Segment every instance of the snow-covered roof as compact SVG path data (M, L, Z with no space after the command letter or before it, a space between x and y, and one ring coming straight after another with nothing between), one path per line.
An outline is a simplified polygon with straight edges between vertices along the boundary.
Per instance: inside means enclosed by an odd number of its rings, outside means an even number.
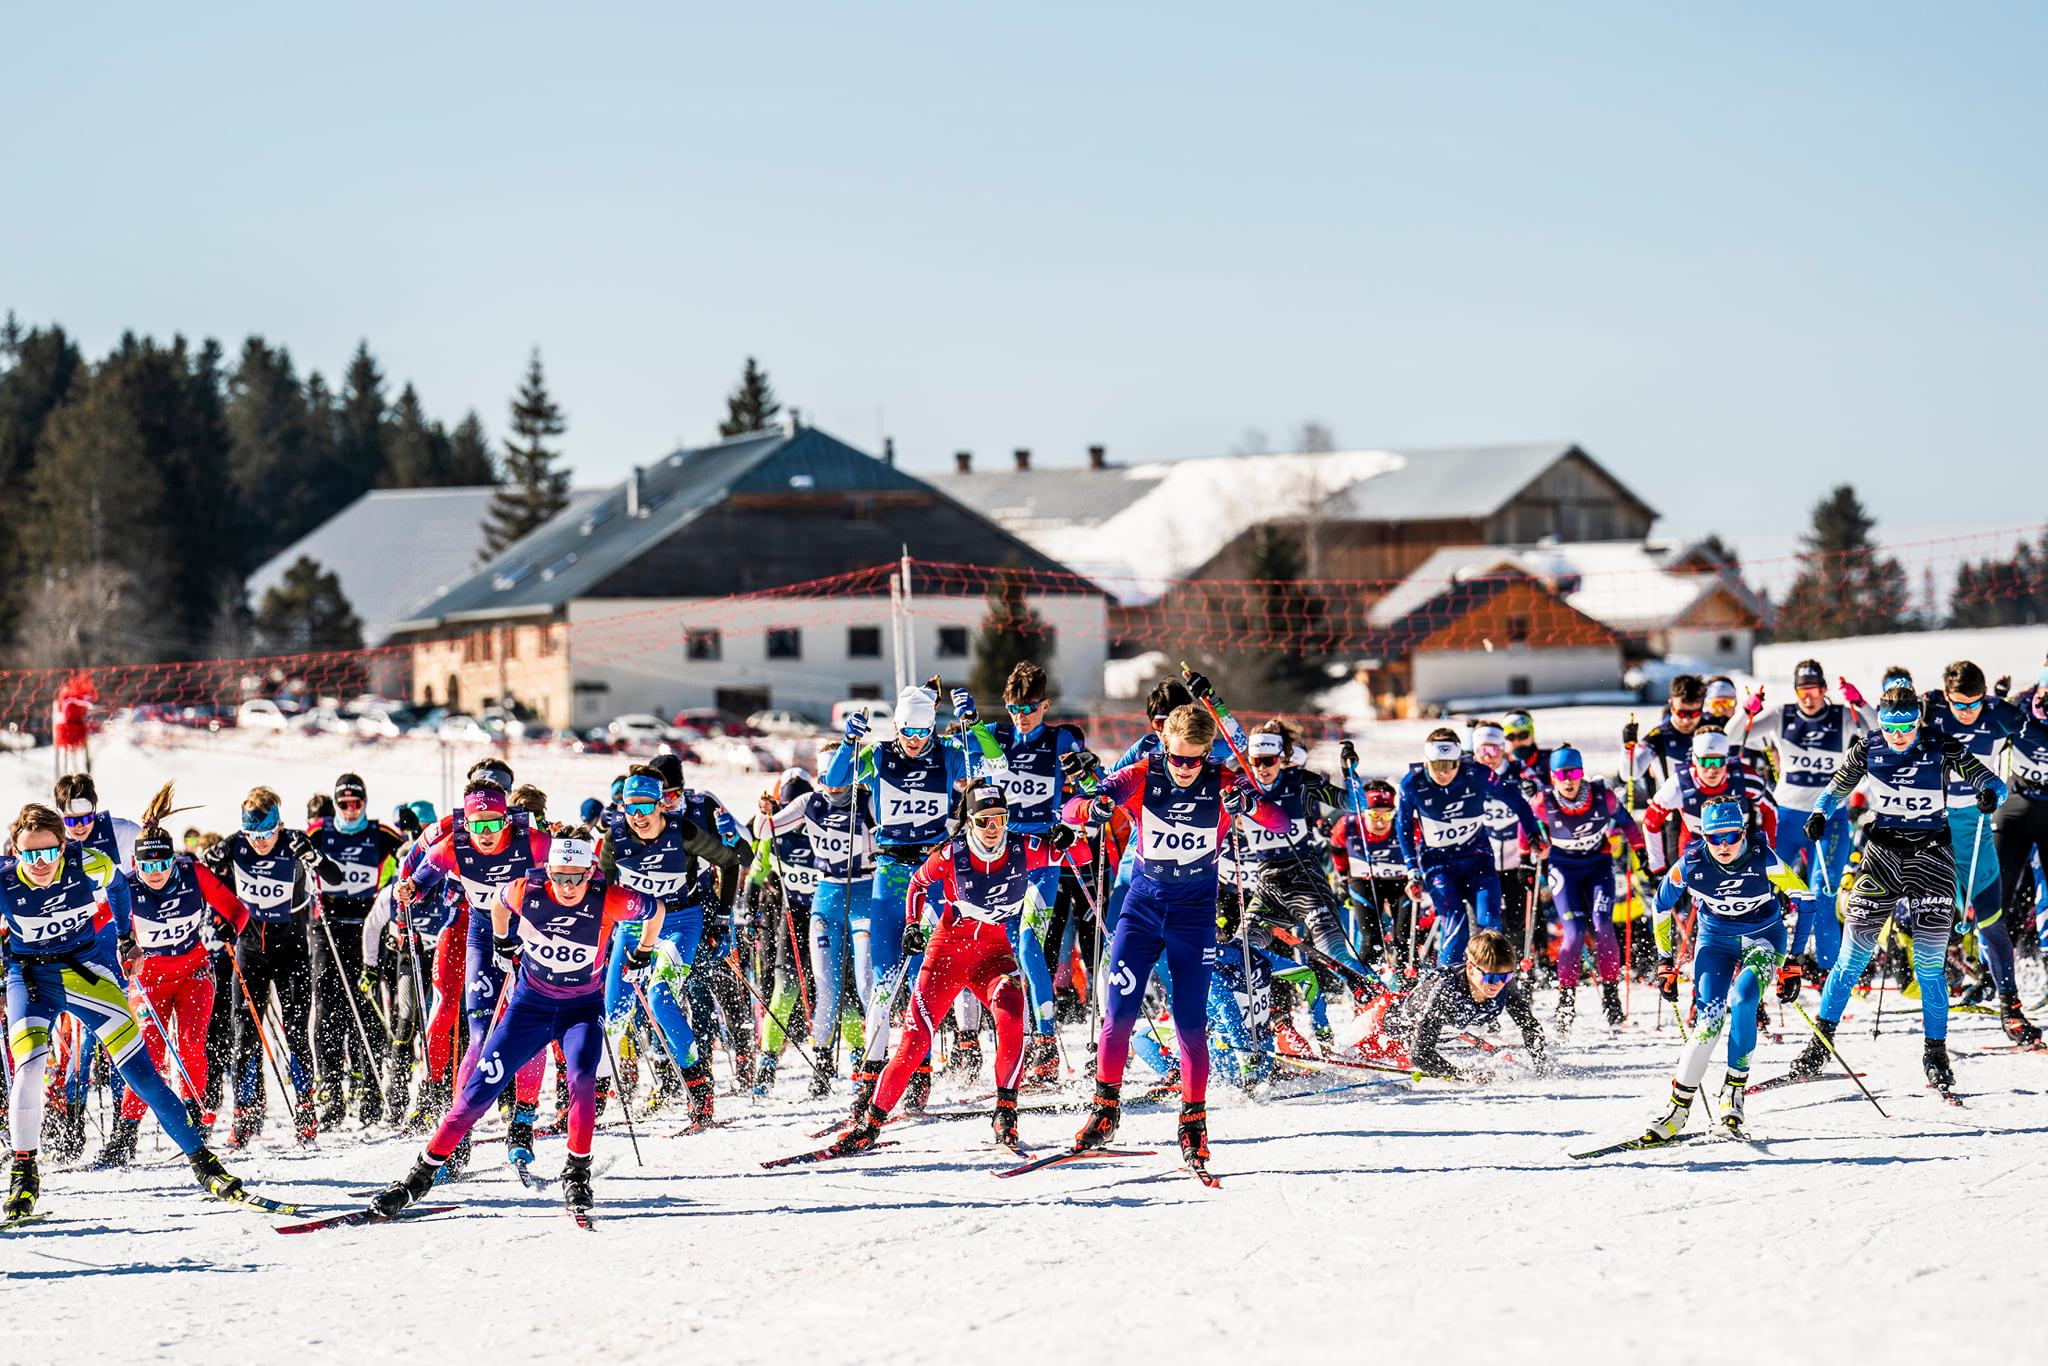
M1428 603L1452 584L1506 571L1525 574L1552 586L1572 608L1618 631L1638 633L1672 626L1714 592L1725 589L1761 617L1762 605L1734 573L1675 572L1667 568L1692 546L1660 541L1541 543L1533 546L1451 546L1436 551L1372 607L1367 617L1374 626L1390 626Z

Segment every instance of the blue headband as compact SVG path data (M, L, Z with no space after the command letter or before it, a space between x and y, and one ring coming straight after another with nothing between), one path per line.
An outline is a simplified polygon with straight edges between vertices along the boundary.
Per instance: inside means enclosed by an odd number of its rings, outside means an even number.
M264 833L275 829L280 825L281 814L279 808L273 806L261 815L244 811L241 818L241 827L244 832L253 833Z
M643 800L659 801L662 794L662 785L659 779L650 775L637 774L629 776L625 781L621 793L621 799L626 801Z

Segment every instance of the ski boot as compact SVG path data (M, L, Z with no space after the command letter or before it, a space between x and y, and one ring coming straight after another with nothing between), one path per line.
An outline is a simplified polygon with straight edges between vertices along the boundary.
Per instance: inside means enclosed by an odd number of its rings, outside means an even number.
M10 1172L9 1193L4 1209L4 1218L8 1220L23 1219L32 1214L40 1192L40 1184L37 1158L33 1155L16 1154Z
M1015 1088L998 1088L992 1117L993 1139L995 1143L1018 1151L1022 1150L1017 1117L1017 1092Z
M851 1118L857 1121L867 1109L874 1096L878 1081L878 1071L857 1067L852 1074L853 1094L851 1109Z
M1284 1056L1300 1058L1315 1058L1316 1054L1292 1023L1286 1020L1277 1019L1272 1022L1273 1051Z
M1024 1080L1035 1087L1053 1086L1058 1083L1060 1065L1056 1042L1053 1036L1041 1034L1034 1036L1026 1050Z
M1177 1134L1180 1151L1185 1164L1195 1168L1206 1164L1209 1154L1206 1138L1206 1108L1203 1102L1183 1103L1180 1111Z
M681 1073L686 1089L689 1127L695 1129L709 1126L714 1122L715 1099L714 1085L709 1065L701 1060Z
M231 1151L241 1149L261 1130L264 1116L260 1108L237 1105L234 1109L226 1147Z
M294 1125L296 1137L301 1146L310 1146L316 1143L322 1127L318 1120L311 1096L301 1096L297 1102L294 1111Z
M613 1079L609 1077L598 1078L595 1089L595 1114L601 1118L605 1113L611 1097L613 1088ZM567 1105L560 1110L560 1126L566 1129L567 1117Z
M109 1169L127 1166L135 1159L140 1120L117 1116L112 1123L111 1131L103 1147L88 1165L94 1169Z
M742 1038L749 1045L744 1052L734 1051L732 1057L735 1085L744 1088L752 1085L758 1063L758 1055L752 1046L752 1039L747 1037L746 1031L742 1031Z
M812 1076L809 1082L809 1096L814 1099L828 1096L836 1080L836 1072L829 1069L831 1065L821 1057L814 1065Z
M410 1106L411 1096L410 1053L404 1057L392 1059L387 1068L381 1091L383 1112L394 1126L401 1126Z
M537 1116L537 1109L534 1105L515 1103L506 1133L506 1153L508 1162L517 1165L531 1164L534 1160L534 1123Z
M346 1099L338 1087L328 1084L320 1088L316 1108L316 1120L319 1130L329 1132L339 1130L346 1121L347 1113Z
M1839 1023L1822 1018L1815 1021L1816 1037L1810 1038L1805 1047L1788 1069L1792 1077L1802 1079L1816 1077L1825 1069L1832 1055L1830 1045Z
M1945 1095L1953 1091L1954 1075L1945 1040L1928 1039L1923 1044L1923 1068L1931 1087Z
M649 1062L654 1078L654 1086L645 1106L645 1112L651 1116L675 1101L686 1089L685 1073L679 1070L666 1055L654 1055Z
M1080 1150L1107 1146L1115 1136L1120 1116L1120 1085L1097 1081L1090 1112L1074 1139L1073 1149Z
M760 1059L755 1074L752 1091L756 1097L764 1097L772 1090L778 1067L778 1058L771 1054L763 1054Z
M1553 1026L1560 1037L1568 1035L1574 1026L1576 1017L1576 987L1559 986Z
M565 1209L573 1214L587 1213L594 1205L591 1162L589 1154L580 1157L571 1156L566 1159L560 1181Z
M1697 1093L1696 1087L1674 1080L1670 1104L1666 1112L1647 1127L1642 1140L1651 1144L1667 1142L1683 1132L1690 1115L1692 1103Z
M1717 1122L1723 1132L1732 1137L1744 1137L1744 1106L1748 1076L1747 1071L1738 1072L1731 1069L1725 1072L1723 1085L1719 1095L1720 1111Z
M866 1151L873 1147L887 1118L884 1113L869 1104L854 1120L850 1127L836 1138L828 1147L828 1151L837 1156L849 1155Z
M965 1079L971 1081L979 1075L983 1062L981 1045L978 1037L963 1037L958 1043L952 1054L952 1070Z
M227 1171L210 1149L202 1147L188 1156L197 1184L215 1198L232 1199L242 1193L242 1181Z
M372 1198L370 1206L372 1212L383 1218L392 1218L425 1196L435 1184L440 1167L423 1152L405 1177Z
M429 1079L421 1086L415 1107L406 1117L401 1131L411 1136L430 1132L436 1127L452 1101L451 1085L446 1081Z
M2042 1031L2028 1020L2022 1010L2018 995L2002 997L2001 1024L2006 1037L2019 1047L2030 1048L2040 1045L2042 1038Z
M1615 982L1603 982L1601 986L1601 1002L1606 1021L1610 1027L1620 1027L1625 1021L1625 1014L1619 984Z
M357 1093L359 1122L366 1129L380 1122L385 1112L380 1092L373 1076L367 1076Z
M928 1104L932 1082L932 1068L928 1059L913 1072L906 1090L905 1110L913 1114L922 1114Z

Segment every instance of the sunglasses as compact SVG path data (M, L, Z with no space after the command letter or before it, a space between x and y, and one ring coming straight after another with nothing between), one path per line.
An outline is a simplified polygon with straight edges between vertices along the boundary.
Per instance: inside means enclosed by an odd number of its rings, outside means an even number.
M503 830L507 824L507 818L502 816L472 818L466 822L468 830L473 834L482 835L491 835Z
M1697 720L1702 716L1703 712L1701 708L1692 708L1686 709L1672 708L1671 713L1674 720Z
M335 806L338 812L362 811L366 803L359 799L337 799Z
M1712 846L1725 848L1741 842L1745 836L1745 832L1741 830L1716 833L1703 833L1702 837Z
M1584 768L1568 768L1552 769L1552 776L1555 781L1574 782L1581 781L1584 776Z
M1819 694L1825 692L1825 684L1817 683L1804 683L1795 685L1794 689L1795 695L1803 695L1809 693Z
M987 828L1005 824L1007 820L1006 813L996 812L990 813L977 814L970 817L970 822L975 826Z
M906 739L927 739L934 733L934 728L929 726L903 726L898 728L899 737Z
M1516 742L1533 739L1533 730L1506 730L1505 735L1510 742Z
M1893 734L1907 734L1917 729L1919 725L1919 720L1916 718L1908 720L1895 722L1880 720L1880 726L1883 731Z
M1695 766L1704 769L1712 770L1724 768L1728 762L1726 756L1700 756L1692 760Z
M1481 981L1489 985L1502 985L1510 982L1516 974L1514 968L1503 972L1482 972L1478 974Z
M627 801L624 805L624 809L629 816L647 817L656 813L659 808L659 802L647 799Z
M167 873L173 868L173 859L152 859L150 860L138 860L137 866L139 872L145 875L154 875Z
M96 813L89 813L84 815L65 815L61 817L63 825L67 828L83 828L91 826L96 818Z
M1947 699L1951 708L1956 711L1974 711L1982 708L1985 704L1985 699L1981 696L1973 700L1963 701L1951 697Z
M579 886L588 881L590 875L587 869L556 869L551 868L548 872L549 881L565 887Z
M1206 761L1207 755L1183 755L1163 750L1162 756L1167 764L1176 769L1188 769L1197 768Z
M1030 702L1006 704L1006 710L1009 714L1017 716L1025 715L1043 708L1046 704L1044 699Z
M1250 762L1253 767L1268 767L1277 766L1281 761L1280 756L1272 755L1250 757Z
M17 852L21 861L32 864L56 863L62 856L61 846L48 848L30 849L22 849Z

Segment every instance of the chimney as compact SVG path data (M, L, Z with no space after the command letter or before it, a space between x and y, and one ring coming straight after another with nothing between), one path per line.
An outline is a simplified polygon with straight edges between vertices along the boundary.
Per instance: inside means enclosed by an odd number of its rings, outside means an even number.
M1102 445L1090 445L1088 449L1088 469L1099 471L1106 469L1106 447Z
M1017 448L1014 452L1015 469L1020 472L1028 472L1030 468L1030 452L1028 448Z
M788 407L783 414L783 426L785 435L792 436L796 435L802 428L800 413L795 407Z
M893 437L884 437L882 460L885 465L894 466L895 462L895 452Z
M970 473L972 469L972 452L967 450L955 451L956 473L964 475Z
M637 518L644 515L643 480L643 467L633 466L626 486L625 515L629 518Z

